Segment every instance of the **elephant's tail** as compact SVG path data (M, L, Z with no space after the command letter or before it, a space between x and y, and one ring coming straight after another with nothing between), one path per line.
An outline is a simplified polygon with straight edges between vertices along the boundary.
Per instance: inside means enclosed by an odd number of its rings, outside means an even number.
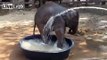
M33 35L35 35L35 31L36 25L36 16L34 19L34 26L33 31Z

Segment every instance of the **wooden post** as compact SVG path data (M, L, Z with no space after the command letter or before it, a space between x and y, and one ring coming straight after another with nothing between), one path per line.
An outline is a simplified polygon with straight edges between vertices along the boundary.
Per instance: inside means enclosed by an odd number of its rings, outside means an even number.
M59 0L60 5L62 2L62 0Z
M11 0L11 1L15 6L17 4L17 0Z
M77 0L72 0L73 6L76 6L77 4L77 2L76 4Z
M72 4L74 5L74 0L72 0Z
M88 4L88 0L86 0L85 5L86 7Z
M43 6L43 3L47 2L44 0L45 1L41 0L39 0L39 8L42 4Z
M32 7L33 8L35 8L35 0L33 0L31 1Z
M80 6L81 2L80 0L77 0L77 6Z
M29 6L30 2L31 2L33 1L25 0L24 0L25 6L25 8L29 8Z
M101 1L102 0L94 0L96 5L99 5Z
M105 5L107 1L107 0L102 0L101 3L101 5Z

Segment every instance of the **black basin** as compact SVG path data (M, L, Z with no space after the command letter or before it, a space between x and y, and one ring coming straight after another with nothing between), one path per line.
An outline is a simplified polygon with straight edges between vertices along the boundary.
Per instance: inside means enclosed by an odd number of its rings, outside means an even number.
M64 51L54 53L46 52L30 51L26 50L21 47L21 45L20 46L22 50L26 57L30 59L31 60L65 60L69 55L71 49L74 45L74 42L72 40L65 38L65 39L69 46L69 48ZM26 40L38 38L41 39L41 36L39 35L30 35L32 36L28 36L22 39L19 44L21 44L21 43L22 40ZM53 35L52 34L52 40L54 41L58 39Z

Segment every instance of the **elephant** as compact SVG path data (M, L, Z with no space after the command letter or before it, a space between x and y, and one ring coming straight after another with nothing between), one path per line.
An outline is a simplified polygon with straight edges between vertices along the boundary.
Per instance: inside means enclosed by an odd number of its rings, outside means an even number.
M57 42L57 47L62 48L63 46L63 44L65 40L64 41L64 36L66 28L66 27L70 28L68 33L73 34L75 34L77 32L78 28L79 17L79 13L75 10L70 10L72 11L68 11L68 12L63 14L60 16L58 16L56 17L52 26L53 27L52 31L55 31L55 34L57 38L58 44ZM35 27L37 26L38 29L41 35L44 40L45 41L47 41L45 43L49 42L48 41L48 37L47 37L50 32L51 31L47 30L43 31L44 27L49 19L50 17L62 12L63 11L67 10L68 9L56 3L52 2L49 2L43 5L44 6L39 7L35 15L34 20L34 27L33 34L35 34Z

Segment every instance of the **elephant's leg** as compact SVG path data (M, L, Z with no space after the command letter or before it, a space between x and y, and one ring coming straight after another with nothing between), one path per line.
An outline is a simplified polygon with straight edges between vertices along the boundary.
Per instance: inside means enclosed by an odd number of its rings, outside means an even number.
M79 19L79 15L77 14L78 15L71 19L73 20L69 22L71 22L71 24L69 26L70 29L69 29L68 33L71 34L75 34L77 32L78 28Z
M77 26L73 26L73 27L69 29L68 34L72 34L72 35L76 33L78 29L78 27Z
M71 33L72 29L70 28L68 32L68 34L71 34L72 32Z
M75 34L76 33L78 28L76 26L74 29L73 27L71 34Z
M44 29L44 24L41 24L37 25L41 36L44 43L47 44L49 43L49 31L47 30L48 31L43 31Z
M57 47L62 48L63 48L64 39L65 27L65 21L61 18L63 17L56 17L55 20L53 27L54 30L57 38Z
M74 17L75 22L74 23L72 27L72 33L70 34L74 34L78 31L78 27L79 19L79 14L77 12L77 16Z
M45 38L43 32L44 25L43 24L39 24L38 26L37 24L38 29L43 41L44 43Z
M62 48L63 48L64 39L64 35L65 31L64 30L66 29L62 28L57 28L59 29L55 30L56 35L58 42L57 43L57 47Z

